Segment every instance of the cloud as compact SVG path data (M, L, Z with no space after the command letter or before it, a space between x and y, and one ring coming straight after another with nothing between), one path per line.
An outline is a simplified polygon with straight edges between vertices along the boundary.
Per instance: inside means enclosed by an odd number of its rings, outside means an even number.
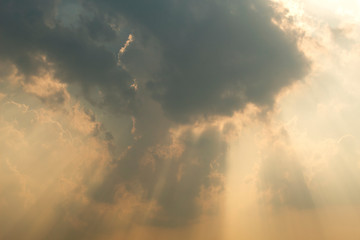
M38 56L43 54L54 70L55 77L66 83L76 84L80 86L85 97L87 99L95 104L101 105L115 101L117 111L125 111L134 92L130 85L132 79L128 73L117 65L113 53L104 46L107 41L98 43L94 34L103 35L101 31L108 25L100 25L97 29L95 23L88 26L92 28L92 32L83 31L83 27L89 22L84 18L79 27L67 27L56 21L54 12L57 10L57 1L36 1L2 1L0 7L1 23L0 52L2 61L9 61L15 65L19 73L24 75L27 80L31 81L30 77L38 76L44 67L44 63ZM93 94L95 88L102 91L105 96L100 101L97 95ZM116 36L115 32L108 27L112 34ZM46 24L50 21L52 24Z
M299 210L304 209L309 209L315 206L309 182L306 176L306 169L302 164L302 159L298 157L294 147L290 145L290 140L286 129L283 127L278 130L271 130L264 136L266 144L263 153L262 159L259 166L258 173L258 187L262 200L264 201L276 210L281 209L285 207L294 208Z
M138 54L135 46L123 54L123 62L132 65L130 73L118 65L113 53L116 41L119 50L127 48L132 38L127 41L124 36L128 30L116 30L120 26L133 32L139 45L159 50L152 58L158 58L160 65L159 71L149 72L146 86L156 100L160 102L167 115L175 121L186 121L199 117L215 115L230 115L235 111L243 108L249 103L271 107L275 96L282 88L301 78L308 72L309 63L297 47L297 39L300 35L295 32L284 32L271 22L271 18L281 18L268 2L263 0L251 1L246 0L220 2L212 0L180 1L157 1L149 3L145 1L89 1L82 4L65 2L33 0L35 1L4 1L1 5L1 59L13 62L21 73L27 76L37 75L43 63L35 57L39 54L44 54L53 65L56 76L63 82L80 84L87 99L95 103L113 106L117 111L127 109L134 95L134 89L130 87L132 80L131 76L143 71L141 63L146 53ZM101 102L91 89L99 89L105 95ZM72 13L72 22L67 24L63 16ZM67 14L62 9L68 9ZM144 64L153 64L148 61Z
M304 169L293 154L290 154L283 150L277 148L265 159L264 159L259 171L260 183L260 190L263 191L263 198L267 201L276 209L283 207L289 207L299 209L306 209L314 207L311 193L304 175Z
M75 105L66 112L42 108L35 105L26 105L4 99L0 104L1 115L0 120L0 210L2 214L0 218L0 238L17 239L25 238L30 239L46 239L54 230L52 224L59 226L56 231L56 239L60 239L74 231L78 234L84 230L83 225L87 226L91 224L91 219L83 218L84 212L90 211L94 217L94 221L98 221L100 217L98 207L93 205L86 195L87 189L101 182L111 162L111 156L106 142L100 134L93 136L99 124L86 113L79 105Z
M61 210L45 214L59 230L50 227L34 235L46 238L50 234L72 238L89 237L86 232L96 235L113 230L115 223L122 225L142 223L164 226L186 225L205 212L216 212L216 199L221 197L224 186L223 180L229 133L236 128L230 123L225 126L213 126L210 121L254 105L260 108L271 108L279 91L307 74L309 63L297 46L300 33L283 31L270 20L275 17L282 18L266 0L217 1L213 0L177 1L160 0L84 1L5 0L0 2L0 60L13 68L11 74L7 68L1 69L2 82L6 78L21 85L23 92L16 97L20 100L6 103L22 109L24 115L8 106L5 121L14 129L23 153L34 157L34 165L47 158L37 175L21 168L18 173L29 174L38 185L40 178L46 179L58 175L61 183L67 197L54 200L58 195L51 192L39 200L20 224L28 225L40 205L50 199L46 209L58 206ZM291 182L283 187L266 172L272 165L264 167L263 175L272 190L288 194L285 200L288 204L298 198L292 195L291 184L304 187L298 166L279 160L290 173ZM36 96L41 102L37 104L46 108L35 110L32 104L20 105L29 97L26 93ZM25 159L20 152L10 147L6 153L13 159ZM106 224L94 228L95 222L104 217L106 223L114 222L108 229ZM74 105L72 96L78 96L81 102ZM91 106L92 110L83 110L81 103ZM110 126L105 126L96 120L98 116ZM17 140L3 139L4 146ZM11 162L14 169L21 164ZM12 117L21 125L12 124ZM120 207L127 206L129 213ZM278 161L271 157L268 162Z
M263 136L268 138L266 146L263 151L263 156L257 171L258 176L257 181L259 194L261 200L276 210L287 208L299 210L310 209L333 206L357 206L360 201L360 196L357 190L360 185L360 180L359 175L360 169L359 165L360 153L358 150L359 143L356 137L349 135L342 136L338 141L328 138L323 140L320 144L315 142L312 145L305 148L308 153L299 149L300 146L291 146L287 132L282 129L283 133Z
M92 194L93 198L98 202L108 204L115 204L116 200L116 190L118 186L125 183L130 192L136 190L131 183L138 182L144 189L142 198L148 201L152 200L158 203L159 211L151 217L145 216L147 222L153 224L164 226L176 226L186 224L191 220L193 220L201 214L201 204L205 203L201 201L201 197L205 194L209 194L215 198L222 192L223 186L222 178L225 168L225 161L227 146L224 138L218 129L209 127L203 130L199 133L195 133L190 129L184 129L172 136L170 141L161 144L157 143L149 145L146 140L141 139L129 149L125 156L117 162L117 165L113 172L107 176L105 180ZM210 211L216 207L208 204ZM210 203L213 199L207 199Z
M198 137L190 132L185 132L181 139L184 149L182 154L178 158L174 158L167 166L167 172L163 173L164 180L164 184L158 197L158 201L163 211L159 217L162 224L177 224L186 223L189 219L193 219L201 213L200 208L197 204L196 199L199 198L202 188L207 189L213 187L218 187L223 188L221 178L212 178L211 174L215 173L224 174L227 145L222 139L217 129L208 128L204 130ZM166 168L166 162L170 160L165 158L157 160L159 165L162 161ZM165 170L160 167L159 174Z
M33 94L39 98L43 102L52 108L55 109L58 107L63 105L70 100L70 96L67 90L67 85L55 80L49 73L45 73L43 76L37 77L32 77L30 82L23 82L23 87L25 91Z
M357 206L360 202L360 195L357 190L360 185L360 177L359 179L360 168L359 161L360 157L360 153L358 150L359 143L357 138L351 135L345 135L337 141L329 140L324 146L325 150L320 153L317 153L317 158L313 159L316 164L312 167L311 183L314 197L319 205L327 205L331 204L336 206L342 206L346 205L353 206Z
M168 117L176 121L188 121L198 117L217 115L230 115L235 111L244 108L248 102L263 106L271 107L275 96L282 88L303 77L309 71L309 63L297 47L297 39L300 35L295 32L284 32L272 23L271 19L276 17L281 18L266 1L227 1L223 2L215 1L156 1L150 2L140 1L92 1L97 8L99 13L103 11L115 17L123 15L134 29L136 41L124 56L124 64L129 57L128 65L136 64L138 59L131 56L133 54L140 58L136 49L136 45L157 49L160 56L154 55L160 63L159 70L148 74L147 86L156 100L160 102ZM132 66L132 73L136 76L136 68ZM142 6L146 11L140 10L138 6Z

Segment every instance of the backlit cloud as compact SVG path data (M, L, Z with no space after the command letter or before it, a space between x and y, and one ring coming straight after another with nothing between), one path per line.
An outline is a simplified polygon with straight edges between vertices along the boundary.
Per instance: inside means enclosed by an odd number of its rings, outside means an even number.
M0 7L0 239L174 239L358 239L359 231L345 223L359 223L354 215L359 204L359 145L360 129L357 125L360 87L356 80L359 74L359 5L354 1L321 1L320 5L311 1L285 0L274 1L260 0L101 0L49 0L2 0ZM334 219L342 219L337 225Z

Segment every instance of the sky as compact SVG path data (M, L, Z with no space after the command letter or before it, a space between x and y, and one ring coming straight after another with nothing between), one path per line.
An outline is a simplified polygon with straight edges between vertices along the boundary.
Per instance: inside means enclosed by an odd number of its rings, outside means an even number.
M360 115L360 69L360 0L352 0L101 0L0 0L0 240L15 239L40 240L44 239L131 240L203 239L214 240L260 240L265 239L360 240L360 128L358 122Z

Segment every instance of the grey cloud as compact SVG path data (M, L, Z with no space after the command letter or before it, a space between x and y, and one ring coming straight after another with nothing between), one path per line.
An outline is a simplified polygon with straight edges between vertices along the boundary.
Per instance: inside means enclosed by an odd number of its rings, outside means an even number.
M138 46L159 50L154 56L144 56L152 51L138 52L141 48L132 47L123 57L135 77L139 72L146 76L146 85L155 100L160 102L168 117L173 120L182 122L213 115L230 115L250 102L262 106L271 107L275 96L280 90L306 74L310 65L297 46L298 33L293 32L283 32L271 22L271 18L279 17L266 0L221 1L210 0L182 1L170 1L160 0L148 2L139 0L105 1L92 0L75 3L37 0L32 1L8 0L1 2L1 44L0 51L2 58L14 62L19 70L26 75L36 75L43 64L34 56L44 53L53 64L57 75L64 82L81 84L84 95L89 101L100 106L109 106L116 111L122 110L133 111L134 89L130 87L132 79L129 72L116 65L115 54L125 41L125 33L134 32ZM153 65L152 57L158 63L157 70L143 71L152 68L144 65ZM121 26L121 31L116 31L112 25ZM73 22L66 22L66 13ZM99 89L105 96L96 96Z
M307 73L310 64L298 49L296 43L298 35L294 33L284 33L270 21L272 17L279 17L269 5L268 1L214 1L210 0L200 1L165 1L161 0L153 1L94 1L94 6L115 16L123 15L133 27L138 41L147 42L152 36L158 43L160 54L161 67L147 83L147 87L153 94L154 99L160 102L169 117L177 121L188 121L200 116L219 115L230 115L235 111L241 109L250 102L263 106L272 106L274 97L283 87L287 86ZM131 48L127 55L131 57Z
M72 86L80 85L85 98L96 106L108 107L116 113L123 112L131 113L136 119L136 139L131 141L131 147L123 157L114 156L114 168L97 188L88 191L93 202L112 206L116 201L115 190L120 185L126 185L129 191L135 191L132 187L135 181L145 189L143 199L148 200L155 198L162 210L150 223L174 226L185 223L199 215L196 199L199 195L202 186L206 188L218 184L208 177L213 172L224 173L227 145L218 128L209 128L197 136L190 130L179 139L185 150L180 156L166 157L149 150L172 144L170 129L180 122L187 122L214 115L231 115L234 111L242 109L248 103L271 107L275 96L281 89L307 74L309 63L297 47L297 33L285 33L271 23L271 17L279 17L265 0L218 1L212 0L162 0L146 1L138 0L102 1L90 0L76 3L38 0L29 1L5 0L0 2L0 58L15 64L21 73L28 77L38 75L41 69L49 67L38 59L37 55L45 54L55 70L56 77ZM127 70L117 65L116 54L126 41L125 36L131 32L136 37L121 59ZM282 187L274 180L268 187L286 189L289 202L298 197L289 184ZM286 165L291 174L294 184L303 187L302 175L297 173L297 168ZM137 92L130 86L133 77L141 76L139 84L143 89ZM155 167L142 166L142 160L149 153ZM105 138L113 148L113 137L118 133L113 132ZM158 194L156 188L160 180L164 182ZM112 25L121 26L121 31L117 31ZM269 178L265 170L263 178ZM134 98L139 101L134 106ZM297 205L306 204L305 200ZM178 179L179 171L182 177Z
M115 193L116 188L121 184L125 183L130 191L135 191L131 184L133 181L140 182L145 190L143 197L146 201L155 200L159 204L160 210L153 218L146 220L151 224L166 226L176 226L186 224L191 220L196 218L201 213L199 205L196 201L200 193L201 187L207 188L213 186L219 186L221 189L222 183L217 180L210 177L211 173L217 172L224 175L227 145L218 129L214 128L208 128L203 131L200 136L196 136L193 132L189 130L182 135L179 140L183 150L180 156L162 156L157 150L160 146L159 142L146 143L146 139L138 141L123 159L120 159L117 166L101 185L92 191L91 195L95 201L113 205L116 202ZM141 160L145 157L149 157L154 161L149 165L144 166ZM173 144L168 139L162 144ZM154 147L152 151L148 151L149 147Z
M47 105L51 108L55 109L60 105L64 104L66 102L67 98L66 92L63 91L65 90L62 90L45 97L39 97L41 101Z
M179 159L172 160L165 176L166 182L163 189L160 194L158 201L163 208L159 218L161 220L155 219L156 223L169 225L174 224L183 224L199 215L199 208L195 201L199 195L201 186L207 187L218 184L210 179L211 172L218 171L224 175L224 168L227 145L221 137L217 129L206 129L198 138L193 136L191 132L185 134L184 139L185 150ZM163 164L166 164L167 159L162 159ZM181 170L181 175L180 179L178 178L179 170Z
M108 27L100 21L83 20L83 26L75 27L65 27L59 22L54 21L53 25L49 26L46 21L50 12L55 11L55 1L12 1L1 1L0 6L0 44L0 52L2 60L10 61L16 65L20 73L25 75L26 77L38 75L40 70L44 67L44 63L38 59L38 55L45 55L48 61L52 63L55 70L56 77L60 78L63 82L72 83L78 83L81 87L86 98L96 104L101 104L101 103L115 107L117 111L122 110L127 110L129 104L134 95L134 91L130 86L132 79L130 75L118 66L114 54L105 47L103 42L100 44L93 39L97 40L102 36L105 40L114 38L115 33ZM93 89L98 89L102 91L104 95L102 101L97 101L96 97L92 96Z

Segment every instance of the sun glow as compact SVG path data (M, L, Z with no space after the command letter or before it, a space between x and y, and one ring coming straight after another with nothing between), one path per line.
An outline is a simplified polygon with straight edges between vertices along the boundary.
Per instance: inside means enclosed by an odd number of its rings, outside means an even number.
M359 132L354 121L360 116L357 107L359 87L356 80L359 73L355 68L360 58L358 52L360 30L357 26L359 13L359 1L275 1L289 11L287 16L291 17L297 27L304 31L304 39L300 46L311 59L313 72L306 80L293 86L280 94L277 107L272 116L272 125L253 124L239 134L241 138L231 144L228 158L229 170L227 174L227 201L225 218L227 229L224 239L344 239L358 239L360 232L354 227L360 220L358 213L359 205L354 194L360 185L358 175L360 171L358 146ZM294 168L293 163L281 159L282 155L277 155L276 160L266 169L262 166L264 161L270 161L269 154L280 143L277 153L287 149L293 152L293 159L299 167ZM300 191L301 186L307 191L293 199L291 187ZM258 194L264 184L270 187L260 199ZM258 174L269 174L265 182L259 182ZM266 202L273 206L268 208ZM280 27L287 28L286 24ZM285 204L285 208L279 207Z

